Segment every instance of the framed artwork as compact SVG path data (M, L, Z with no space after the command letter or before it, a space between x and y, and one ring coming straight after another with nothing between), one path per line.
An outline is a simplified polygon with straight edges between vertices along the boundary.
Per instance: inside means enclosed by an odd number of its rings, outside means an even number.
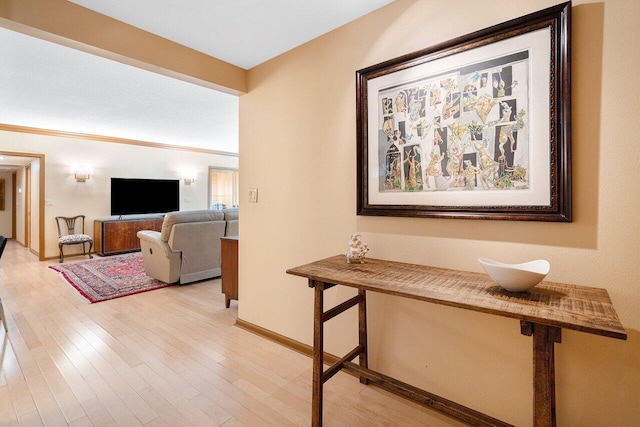
M0 179L0 211L4 211L5 209L5 181L4 179Z
M565 3L360 70L356 72L358 215L370 215L549 221L571 221L570 84L570 3Z

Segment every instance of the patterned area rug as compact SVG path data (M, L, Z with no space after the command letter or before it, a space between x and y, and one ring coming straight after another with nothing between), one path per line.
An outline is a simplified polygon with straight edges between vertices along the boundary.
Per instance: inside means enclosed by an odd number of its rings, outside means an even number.
M147 276L144 270L142 254L139 252L75 262L59 265L51 265L50 268L60 273L78 292L92 303L108 300L169 286L170 285Z

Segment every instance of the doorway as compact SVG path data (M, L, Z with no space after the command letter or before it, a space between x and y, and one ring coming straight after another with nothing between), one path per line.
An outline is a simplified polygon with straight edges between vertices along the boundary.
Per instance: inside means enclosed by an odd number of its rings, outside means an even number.
M40 261L45 261L44 235L45 237L44 216L45 170L45 154L1 151L0 156L4 157L4 167L14 168L12 190L12 234L14 239L18 238L17 230L24 231L23 243L26 248L38 255ZM18 199L22 200L24 212L17 209ZM24 221L23 227L17 228L15 223L19 219ZM24 168L24 178L18 176L18 171ZM18 188L17 184L19 179L24 179ZM34 235L36 228L38 232Z

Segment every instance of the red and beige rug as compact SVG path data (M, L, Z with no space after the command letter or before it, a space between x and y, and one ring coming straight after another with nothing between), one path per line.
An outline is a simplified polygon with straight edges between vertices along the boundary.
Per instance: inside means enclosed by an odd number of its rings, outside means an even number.
M145 275L142 256L140 252L121 255L118 255L68 263L60 265L51 265L50 268L60 273L65 280L75 288L78 292L92 303L108 300L161 288L170 285Z

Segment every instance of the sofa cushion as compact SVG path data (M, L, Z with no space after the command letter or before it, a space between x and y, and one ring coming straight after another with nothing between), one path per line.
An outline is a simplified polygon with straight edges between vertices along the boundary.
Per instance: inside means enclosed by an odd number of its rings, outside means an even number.
M203 272L219 268L221 264L221 245L220 238L224 235L225 227L225 221L208 221L204 222L181 223L174 226L169 239L168 244L173 251L180 251L182 260L180 271L180 283L187 283L188 279L185 275L199 272Z
M93 240L92 239L89 235L85 234L72 234L64 236L63 236L59 238L59 243L62 244L73 244L86 242L90 242Z
M226 225L225 236L234 236L238 235L238 228L239 208L229 208L224 210L223 209Z
M195 211L183 211L167 213L164 219L161 231L161 240L167 242L169 239L172 227L176 224L181 223L215 221L220 221L224 220L224 213L220 211L206 210L197 210Z
M225 209L222 211L224 214L224 219L227 221L234 220L238 220L239 216L239 209L237 208L227 208L229 209Z

